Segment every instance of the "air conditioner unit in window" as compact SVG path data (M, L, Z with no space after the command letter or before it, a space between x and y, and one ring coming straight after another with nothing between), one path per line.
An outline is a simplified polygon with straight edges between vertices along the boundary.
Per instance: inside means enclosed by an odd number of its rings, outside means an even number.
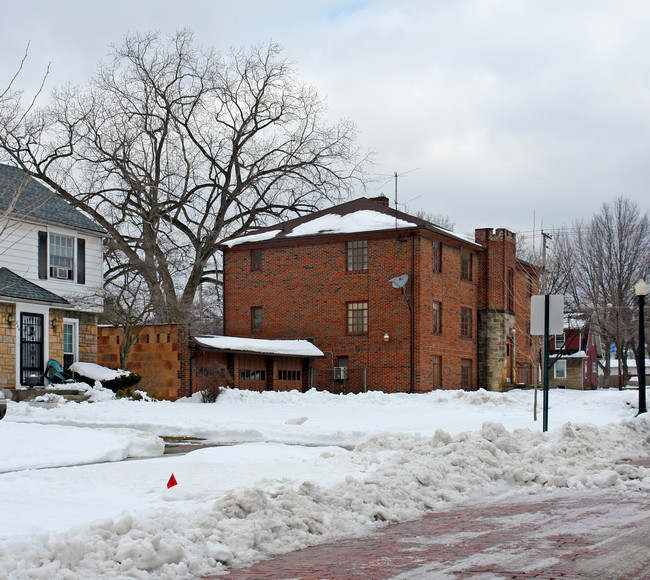
M343 380L347 379L348 371L348 367L334 367L334 380Z
M55 267L51 268L51 276L58 279L63 279L67 280L70 279L70 270L66 268L62 268Z

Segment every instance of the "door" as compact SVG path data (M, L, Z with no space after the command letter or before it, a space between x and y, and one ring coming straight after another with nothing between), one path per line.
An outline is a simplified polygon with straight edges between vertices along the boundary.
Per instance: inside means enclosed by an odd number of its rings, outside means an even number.
M277 376L274 382L274 390L281 391L297 390L302 392L302 382L303 378L302 373L303 367L301 358L294 358L276 357Z
M36 386L44 384L43 374L44 370L44 341L43 324L44 316L41 314L21 313L20 328L20 377L22 385Z
M507 374L506 381L511 384L514 380L514 363L513 342L511 338L508 337L506 347L506 366Z

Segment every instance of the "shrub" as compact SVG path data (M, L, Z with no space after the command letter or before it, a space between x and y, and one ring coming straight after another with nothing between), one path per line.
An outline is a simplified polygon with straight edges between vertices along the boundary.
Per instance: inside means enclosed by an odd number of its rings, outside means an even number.
M111 390L115 393L128 389L132 389L133 386L140 382L141 377L138 373L128 372L110 380L102 380L101 383L103 387ZM92 387L95 383L95 379L83 375L78 373L74 373L75 380L87 383Z
M126 398L132 400L139 401L143 400L148 401L156 401L157 398L143 391L137 390L134 391L132 387L126 387L128 388L118 390L115 394L117 398Z
M203 403L214 403L222 391L222 387L216 386L211 386L201 392L201 399Z

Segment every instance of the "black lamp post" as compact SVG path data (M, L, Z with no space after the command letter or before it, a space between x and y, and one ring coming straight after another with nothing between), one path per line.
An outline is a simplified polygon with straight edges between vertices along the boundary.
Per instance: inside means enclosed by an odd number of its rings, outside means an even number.
M649 288L647 283L641 278L634 287L635 293L638 298L639 308L639 342L637 368L639 392L639 397L638 414L647 412L646 405L646 384L645 361L645 333L644 310L646 296Z

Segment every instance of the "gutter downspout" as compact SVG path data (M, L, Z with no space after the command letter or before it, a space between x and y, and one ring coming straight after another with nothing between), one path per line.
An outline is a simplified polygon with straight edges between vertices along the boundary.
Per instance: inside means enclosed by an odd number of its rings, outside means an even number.
M415 351L414 347L415 325L414 311L415 305L414 299L415 295L415 279L414 275L415 267L415 235L413 230L411 230L411 293L410 324L410 387L409 392L414 394L415 382L415 378L414 374L415 366Z

